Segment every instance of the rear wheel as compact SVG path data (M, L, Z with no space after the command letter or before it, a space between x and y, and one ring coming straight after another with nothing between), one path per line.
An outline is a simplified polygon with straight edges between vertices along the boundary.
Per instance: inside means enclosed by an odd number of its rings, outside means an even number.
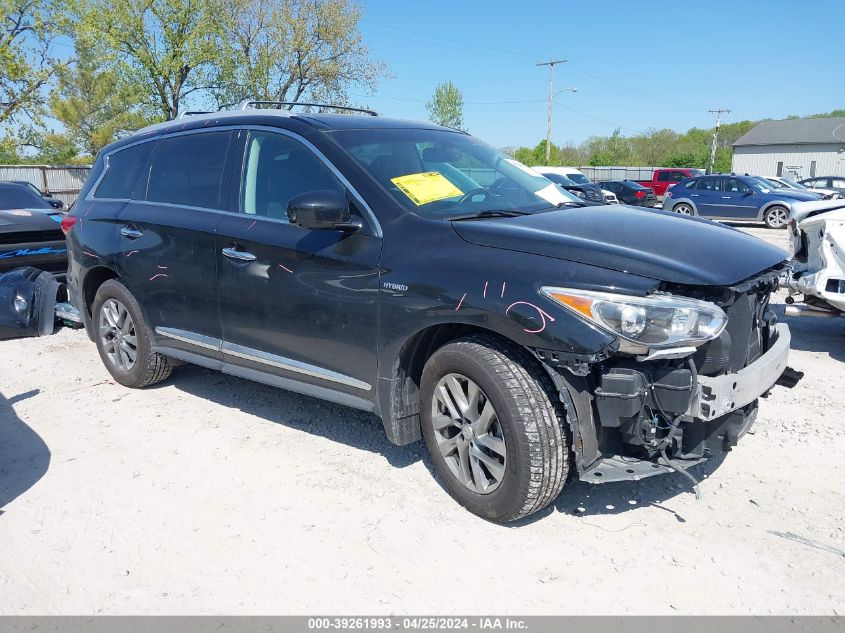
M686 203L681 203L674 206L672 210L676 213L683 215L691 216L695 214L694 213L692 206Z
M775 229L785 228L788 220L788 210L784 207L775 205L771 207L765 212L764 221L768 228Z
M421 384L421 413L422 433L435 468L451 496L473 513L490 520L503 522L519 519L543 508L556 498L565 484L569 471L571 442L563 414L550 396L553 388L548 378L521 348L488 336L472 336L447 344L434 353L424 368Z
M101 358L108 371L117 382L125 386L136 388L146 387L166 379L171 374L172 366L166 357L152 351L152 335L135 298L123 284L113 279L105 282L100 286L95 297L92 309L92 318L96 344Z

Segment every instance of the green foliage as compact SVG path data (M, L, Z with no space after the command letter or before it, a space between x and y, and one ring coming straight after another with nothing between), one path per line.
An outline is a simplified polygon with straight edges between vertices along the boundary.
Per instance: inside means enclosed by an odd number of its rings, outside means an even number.
M387 74L384 64L370 60L368 51L358 30L362 9L348 0L313 0L305 3L289 0L222 0L218 18L220 41L219 57L203 72L218 107L235 103L246 97L262 100L328 102L344 106L347 102L347 89L353 85L366 90L374 90L378 80Z
M92 53L107 64L122 77L144 88L139 94L146 95L145 104L154 106L162 119L174 119L178 114L183 100L192 93L209 88L204 81L211 66L221 63L223 52L220 27L218 18L220 10L217 0L123 0L116 2L109 0L79 0L76 33L77 38L92 48Z
M80 46L76 63L60 70L56 89L52 95L50 106L53 116L63 124L73 142L84 152L92 157L103 147L120 137L151 122L153 112L138 105L144 101L139 83L126 80L115 68L104 67L88 46Z
M39 122L44 100L44 89L64 62L53 56L53 44L64 21L63 3L59 0L0 0L0 125L8 123L17 115L22 114L32 121Z
M686 133L678 133L669 129L649 130L644 133L625 138L617 128L611 136L592 136L576 147L571 145L561 148L552 144L552 165L629 166L650 166L706 168L709 163L713 129L690 128ZM714 171L727 173L731 168L733 143L761 121L744 121L722 124L719 133ZM545 163L545 140L533 148L523 147L515 149L514 154L517 159L530 166ZM815 118L845 116L845 110L840 109L828 113L806 117Z
M450 81L437 85L432 100L425 104L430 120L440 125L461 130L464 130L463 115L463 97L461 91Z

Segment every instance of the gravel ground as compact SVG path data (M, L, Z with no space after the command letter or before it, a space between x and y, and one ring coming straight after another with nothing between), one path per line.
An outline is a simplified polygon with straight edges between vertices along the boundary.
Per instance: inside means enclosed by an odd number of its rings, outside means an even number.
M619 484L571 484L549 509L516 525L498 526L473 517L451 500L434 478L422 444L398 448L386 441L379 422L370 415L187 365L162 385L138 392L113 384L83 332L67 330L51 338L0 343L0 614L370 613L763 614L828 614L845 612L845 533L842 523L845 391L845 321L785 319L793 329L792 366L807 373L795 390L776 389L763 405L755 429L724 459L698 467L704 498L697 502L680 475ZM744 227L754 234L783 246L785 233ZM803 543L780 536L789 533L807 540Z

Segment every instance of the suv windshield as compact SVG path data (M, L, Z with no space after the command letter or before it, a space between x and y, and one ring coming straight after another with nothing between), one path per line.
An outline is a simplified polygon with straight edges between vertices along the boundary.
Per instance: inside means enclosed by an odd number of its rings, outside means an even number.
M548 209L568 201L555 184L524 165L469 135L443 130L415 129L384 129L380 130L352 130L333 132L333 137L354 159L382 185L404 209L422 216L435 219L447 219L489 212L531 213Z

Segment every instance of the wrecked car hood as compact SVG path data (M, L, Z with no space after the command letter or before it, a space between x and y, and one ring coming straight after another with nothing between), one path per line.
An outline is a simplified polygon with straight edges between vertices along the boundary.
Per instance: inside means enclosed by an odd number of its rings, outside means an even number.
M665 212L613 205L576 209L562 209L515 217L452 222L454 229L463 240L474 244L568 260L673 283L696 285L731 285L749 278L783 261L787 257L785 252L739 230L703 219L684 217Z
M21 231L58 230L62 215L59 211L52 212L45 209L13 209L11 210L0 210L0 233L7 233Z
M795 219L799 223L809 216L845 208L845 199L834 199L830 200L819 200L797 203L793 205L790 217Z

